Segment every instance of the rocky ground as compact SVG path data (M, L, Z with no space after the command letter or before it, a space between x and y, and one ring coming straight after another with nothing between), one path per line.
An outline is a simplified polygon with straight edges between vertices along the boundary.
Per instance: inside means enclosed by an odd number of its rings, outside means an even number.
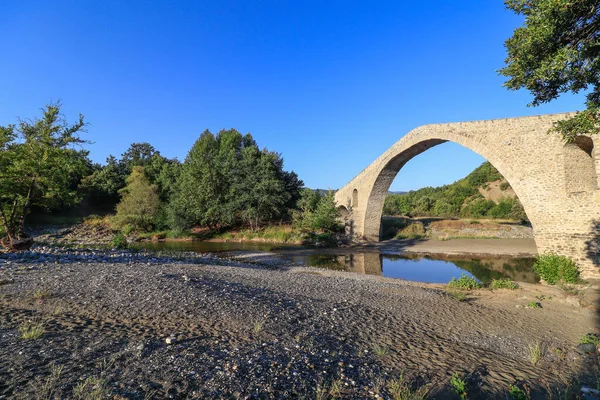
M546 398L570 387L574 394L582 385L597 386L598 355L577 347L580 337L596 330L597 287L585 288L569 296L557 288L524 284L519 290L473 291L460 303L440 285L426 285L399 280L299 267L262 256L231 254L228 260L207 255L182 253L144 253L40 247L29 253L0 255L0 398L111 398L115 399L184 398L317 398L399 398L400 389L425 386L433 398L456 398L448 378L456 371L468 384L469 398L505 398L510 384L530 388L533 398ZM23 333L28 328L40 327L41 337L23 340ZM535 365L531 358L537 347L541 358ZM543 308L526 308L531 301L540 303Z

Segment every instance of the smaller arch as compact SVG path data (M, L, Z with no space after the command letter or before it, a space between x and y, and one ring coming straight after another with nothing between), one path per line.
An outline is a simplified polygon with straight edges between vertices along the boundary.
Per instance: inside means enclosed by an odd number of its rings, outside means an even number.
M567 193L575 193L592 191L598 188L598 178L596 172L596 167L594 161L594 142L591 137L581 135L576 137L574 141L564 146L564 161L565 187Z
M341 205L337 207L338 214L341 219L344 220L349 216L349 212L347 208L345 206Z
M351 204L353 208L359 207L358 206L358 190L355 188L352 193L352 200Z

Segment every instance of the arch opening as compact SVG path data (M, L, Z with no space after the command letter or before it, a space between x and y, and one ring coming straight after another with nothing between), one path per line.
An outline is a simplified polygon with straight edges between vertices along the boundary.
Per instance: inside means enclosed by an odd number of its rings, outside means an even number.
M492 161L466 146L460 145L465 149L481 156L485 163L476 168L473 173L461 176L455 183L436 188L421 189L421 192L431 192L421 196L409 196L405 194L390 194L391 197L421 201L418 205L405 201L401 206L412 208L414 212L410 215L405 212L399 212L404 218L400 221L388 218L390 213L390 200L386 201L390 187L405 165L414 158L429 149L445 142L457 143L440 139L426 139L398 153L384 164L377 177L365 209L364 234L366 240L373 241L389 239L394 230L399 231L400 236L415 237L429 235L433 230L432 218L457 220L456 223L446 223L448 231L457 230L481 229L483 236L493 235L486 230L488 225L479 223L478 219L497 219L506 216L515 221L514 226L522 225L522 221L531 221L530 227L514 228L520 234L533 238L531 216L526 211L520 195L523 190L518 186L519 180L515 179L511 169L506 167L502 160L496 159ZM473 227L465 226L464 220L474 221ZM427 218L427 222L415 221L412 217ZM464 236L458 233L447 236ZM517 187L513 186L511 180L515 180ZM434 234L442 237L440 231Z
M358 207L358 190L355 188L352 193L352 197L351 206L354 207Z

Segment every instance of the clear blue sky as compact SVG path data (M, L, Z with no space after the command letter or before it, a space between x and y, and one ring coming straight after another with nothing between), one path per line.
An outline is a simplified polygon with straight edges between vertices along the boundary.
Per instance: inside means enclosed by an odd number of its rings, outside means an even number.
M296 171L309 188L339 188L410 130L422 124L510 117L583 109L583 97L570 96L540 108L525 107L532 97L526 92L508 92L496 72L505 59L504 41L522 21L503 6L502 0L454 1L257 1L132 1L90 0L54 1L0 0L0 49L4 57L0 65L0 125L15 123L16 119L37 116L42 105L60 98L65 115L72 120L81 111L90 124L86 137L95 143L89 146L91 159L102 163L109 154L120 156L132 142L148 141L166 156L182 159L203 129L233 128L253 134L259 145L282 153L287 168ZM391 190L406 190L451 182L465 175L484 159L456 144L444 144L413 159L399 174Z

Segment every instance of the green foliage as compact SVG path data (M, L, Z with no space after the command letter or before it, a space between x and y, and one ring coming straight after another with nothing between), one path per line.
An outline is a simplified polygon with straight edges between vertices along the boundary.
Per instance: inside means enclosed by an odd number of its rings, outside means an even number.
M20 325L18 329L20 334L21 339L26 340L36 340L41 338L45 331L45 327L44 322L36 321L25 322Z
M553 285L560 281L567 283L577 283L579 280L579 271L578 267L573 260L565 256L560 256L553 253L548 253L538 256L533 266L533 270L545 281L549 284Z
M406 381L402 373L398 379L394 379L388 382L387 387L390 394L393 400L423 400L427 398L430 389L426 386L421 386L416 389L412 389L410 382Z
M588 333L581 338L579 342L581 344L593 344L597 347L596 348L600 347L600 337L596 334L594 334Z
M560 133L567 142L572 141L579 135L597 133L600 126L600 53L598 42L598 34L600 23L597 0L505 0L506 7L516 13L525 17L524 25L515 30L512 37L505 41L507 51L506 66L498 72L508 78L504 86L511 90L528 89L535 97L530 105L535 106L552 101L564 93L586 91L586 103L587 109L573 117L555 124L553 131Z
M267 150L260 150L250 134L243 135L233 129L220 131L216 136L206 130L194 144L180 170L175 188L173 189L168 212L171 227L179 229L188 229L195 225L207 226L213 228L229 227L239 224L246 224L254 230L269 222L285 216L289 208L298 200L300 188L302 184L295 173L283 171L283 161L278 154Z
M514 400L529 400L530 398L529 394L524 390L520 388L516 385L510 385L509 388L508 392L510 397Z
M510 279L505 278L503 279L493 279L490 285L491 290L492 289L512 289L510 290L518 289L519 287L517 283L510 280Z
M339 212L335 203L333 191L329 191L326 195L322 196L309 189L305 189L301 193L298 203L299 210L294 216L294 222L296 226L305 231L321 233L331 233L340 231Z
M450 380L450 384L460 398L461 399L466 400L468 395L467 390L468 392L468 387L466 382L464 379L460 378L459 374L455 372L456 373L453 373Z
M462 217L467 218L494 218L528 220L518 199L508 198L501 199L498 204L491 200L487 200L480 194L478 189L485 186L489 182L497 181L504 178L489 162L485 162L465 178L450 185L434 188L429 187L409 192L405 194L391 194L386 197L382 214L388 216L400 215L412 217L417 216L424 216L448 218ZM502 190L506 190L510 187L506 181L501 183Z
M482 286L475 278L467 276L466 274L462 274L461 277L457 278L453 277L448 284L449 287L452 288L464 290L469 290L479 288Z
M124 249L128 247L128 243L126 237L121 233L116 233L113 237L111 241L111 245L113 248L120 249Z
M22 120L16 125L10 125L0 128L0 216L2 241L6 244L25 238L25 220L33 207L49 210L74 205L81 199L76 189L82 178L90 172L91 165L87 156L88 152L78 148L84 141L79 137L79 133L84 130L85 124L82 114L74 125L69 125L60 113L61 103L54 103L46 106L40 119Z
M119 192L123 195L121 201L117 206L117 212L113 220L114 224L116 228L121 228L127 225L131 226L135 231L149 231L153 229L159 209L159 198L156 186L150 184L144 172L144 167L135 166L127 181L127 186Z
M455 289L450 289L446 291L448 292L447 293L456 300L460 302L465 301L466 301L467 298L465 292L461 290Z
M527 306L527 308L537 309L541 309L542 308L541 303L534 301L530 301Z
M505 191L509 189L510 187L509 183L506 181L502 182L499 186L499 188L503 191Z

